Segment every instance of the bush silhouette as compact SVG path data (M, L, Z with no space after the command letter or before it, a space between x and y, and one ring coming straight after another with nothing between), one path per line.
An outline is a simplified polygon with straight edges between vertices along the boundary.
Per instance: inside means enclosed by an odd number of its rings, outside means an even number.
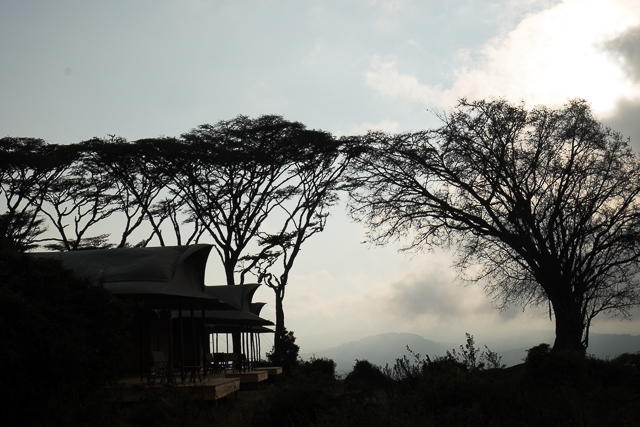
M383 387L387 386L389 382L389 378L385 375L379 367L366 360L357 360L351 372L346 376L345 381L347 383L356 383L356 382Z
M289 374L293 373L298 368L299 362L298 358L299 350L299 346L295 342L296 339L293 331L285 331L282 341L282 353L280 362L283 369L284 373ZM275 348L265 356L270 363L276 363L275 352Z
M528 350L525 362L527 369L527 375L531 383L545 386L568 385L576 386L585 380L587 373L587 360L581 352L564 350L552 350L548 344L541 344Z
M303 375L316 376L333 379L335 378L335 373L336 363L332 359L326 358L318 358L312 357L309 361L301 362L299 367L300 371Z

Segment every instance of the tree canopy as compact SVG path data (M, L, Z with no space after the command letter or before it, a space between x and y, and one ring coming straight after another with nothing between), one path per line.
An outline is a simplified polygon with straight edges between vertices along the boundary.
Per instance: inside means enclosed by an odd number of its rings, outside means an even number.
M37 246L39 237L46 229L41 213L45 199L54 184L68 169L75 156L71 147L46 144L42 139L32 138L5 137L0 139L0 193L2 197L1 202L6 209L4 214L0 215L0 247L6 246L25 250Z
M351 215L367 224L371 241L381 244L402 239L405 249L419 249L443 246L456 248L458 266L463 274L472 266L479 266L478 274L466 278L481 280L500 308L513 304L528 306L548 305L556 325L555 349L586 350L589 328L595 316L602 312L625 316L639 301L638 273L640 252L640 163L624 138L595 120L587 103L577 98L558 110L539 106L528 111L523 104L513 105L502 99L471 102L462 100L452 112L440 115L444 125L434 130L393 135L373 131L362 138L366 150L353 167Z
M457 265L464 279L481 280L499 308L515 305L547 306L556 323L556 349L586 349L591 321L600 313L626 316L639 301L638 273L640 253L640 162L621 135L596 122L586 101L573 99L561 109L515 105L501 99L471 102L462 100L452 112L440 114L443 124L437 129L393 135L375 131L361 137L337 140L326 132L308 129L302 124L271 115L251 119L245 116L198 127L176 138L161 137L130 142L115 136L62 146L49 144L36 138L0 138L0 180L4 213L0 218L0 245L26 250L39 245L61 250L152 244L164 245L173 237L178 245L213 239L229 285L243 283L248 273L265 282L276 292L277 330L284 334L282 302L290 273L304 241L324 229L330 206L334 205L345 174L350 179L351 215L369 225L369 240L383 245L400 239L408 250L443 246L457 249ZM107 225L116 237L98 233Z
M25 250L40 246L63 251L97 248L197 243L203 240L213 241L228 285L243 284L247 275L263 280L276 292L277 337L284 338L284 312L282 306L288 277L302 245L308 238L324 229L328 215L327 209L338 201L336 192L346 166L345 141L337 141L328 132L307 129L302 123L289 121L278 115L265 115L255 118L244 116L199 126L177 137L148 138L130 142L121 137L95 138L75 144L62 145L48 144L41 139L8 137L0 139L0 188L6 213L0 216L0 245Z

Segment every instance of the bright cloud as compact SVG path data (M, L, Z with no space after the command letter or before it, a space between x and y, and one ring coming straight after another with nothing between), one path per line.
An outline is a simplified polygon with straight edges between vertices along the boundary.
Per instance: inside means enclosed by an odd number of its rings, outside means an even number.
M448 89L423 83L416 76L401 73L401 65L394 61L382 61L378 56L372 59L371 68L364 76L365 84L372 88L382 96L450 108L461 96L473 99L502 96L514 101L523 99L530 105L540 104L559 105L574 97L582 97L591 102L596 112L602 113L612 109L619 99L640 96L640 86L631 79L620 62L605 47L607 42L615 39L627 30L640 24L640 4L632 1L588 0L567 0L562 3L538 13L527 16L516 28L491 40L472 56L467 49L454 55L458 65L451 73L452 83Z
M396 27L398 23L398 15L404 8L405 4L405 0L370 0L369 4L379 10L379 14L375 25L377 29L386 32L390 31Z
M380 57L376 56L372 59L371 70L364 74L365 84L375 89L381 96L395 98L424 103L432 102L441 97L442 88L421 84L415 76L411 75L404 75L399 72L395 61L383 61Z
M399 131L399 123L395 121L387 119L385 119L375 123L371 122L366 122L354 125L348 132L349 135L356 135L363 134L370 130L375 131L380 131L393 133Z

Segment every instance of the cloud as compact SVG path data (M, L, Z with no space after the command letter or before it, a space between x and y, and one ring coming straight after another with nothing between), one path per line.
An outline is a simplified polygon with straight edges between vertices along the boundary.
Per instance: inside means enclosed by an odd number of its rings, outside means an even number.
M530 105L543 103L554 106L561 105L571 98L582 97L591 102L596 113L613 109L619 98L640 95L640 89L607 50L601 48L607 41L617 39L623 32L640 24L640 6L633 2L598 0L566 0L540 12L527 15L513 30L496 36L476 51L462 50L453 54L456 63L449 76L451 84L446 88L421 82L419 76L403 73L399 61L383 61L378 57L372 57L370 68L364 75L364 83L383 97L449 108L461 97L473 99L503 96L513 101L525 100ZM618 41L617 48L629 56L637 39L636 33L629 33L629 38Z
M365 122L358 124L353 125L350 129L347 134L350 135L354 135L365 134L368 130L377 131L381 131L391 133L399 131L399 123L395 121L387 119L384 119L376 123L370 122Z
M620 99L612 110L609 111L607 115L602 118L602 122L612 129L621 133L626 138L631 138L631 144L636 151L640 151L640 122L637 117L640 117L640 98L633 99Z
M385 301L389 311L397 318L410 322L427 321L431 324L441 324L460 319L491 314L495 311L491 306L483 291L482 286L462 286L456 279L455 271L443 264L438 263L425 266L421 269L414 271L392 284L390 293Z
M419 42L413 39L408 39L406 43L412 46L413 46L420 51L422 51L423 50Z
M373 89L382 97L401 99L414 102L427 103L432 102L440 97L441 92L441 88L421 84L415 76L402 74L398 69L395 61L383 61L379 56L374 56L371 62L371 70L364 73L365 84Z
M370 0L369 4L378 10L378 16L375 25L376 29L385 32L389 32L397 27L399 20L398 15L405 9L405 0Z
M632 80L637 83L640 82L640 26L636 26L628 29L617 37L604 43L604 48L615 54L623 69Z

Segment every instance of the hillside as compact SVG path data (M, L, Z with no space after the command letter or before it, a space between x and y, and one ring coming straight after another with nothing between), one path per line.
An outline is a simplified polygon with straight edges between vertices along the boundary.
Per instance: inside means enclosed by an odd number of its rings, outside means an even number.
M356 361L365 359L376 365L383 366L388 362L391 366L396 360L404 355L410 356L407 350L407 346L415 353L422 355L444 354L448 348L440 343L428 340L416 334L406 333L387 333L363 338L361 340L349 342L336 347L309 354L301 354L302 359L307 359L312 356L331 358L337 363L336 372L341 373L350 371Z
M417 334L405 333L385 333L346 343L336 347L311 353L302 353L301 357L306 360L313 356L333 359L337 365L336 372L345 373L351 370L356 360L367 360L374 364L381 366L386 364L393 365L395 360L405 355L412 357L407 350L407 346L415 353L425 356L444 355L447 350L456 349L465 342L462 336L457 344L446 344L429 340ZM484 350L485 344L493 351L497 352L502 358L502 362L508 366L520 364L526 355L526 350L542 342L553 343L553 333L549 331L528 331L500 340L496 340L484 343L476 340L476 348ZM612 358L623 353L634 353L640 351L640 335L616 334L591 334L588 353L603 359Z

